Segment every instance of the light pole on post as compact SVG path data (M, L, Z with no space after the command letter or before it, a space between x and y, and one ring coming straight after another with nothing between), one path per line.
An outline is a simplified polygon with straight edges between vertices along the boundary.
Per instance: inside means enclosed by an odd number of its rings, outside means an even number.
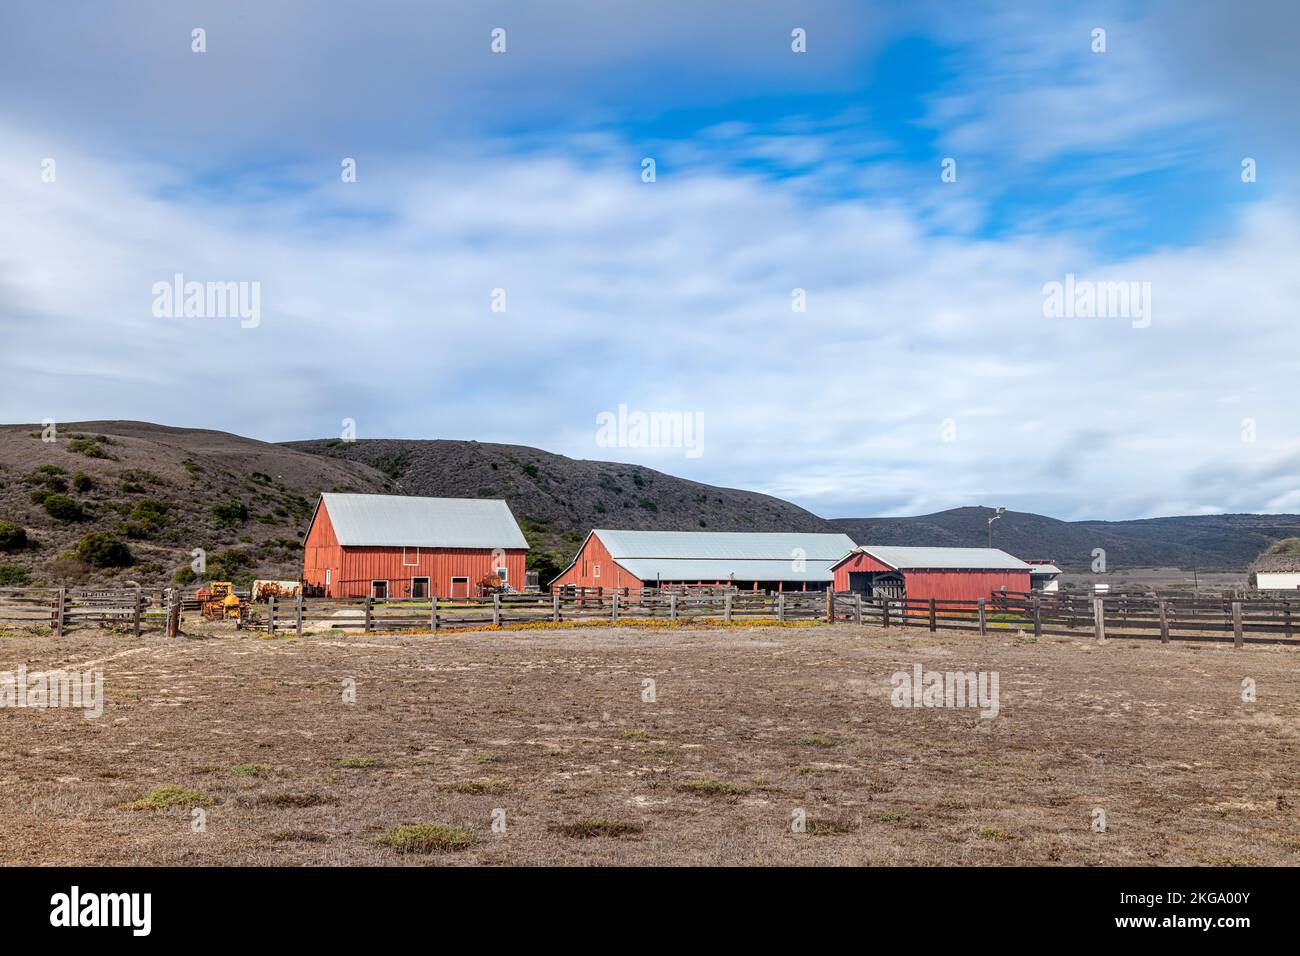
M998 506L992 516L987 519L988 535L988 547L992 549L992 523L1000 519L1003 515L1006 509L1002 506Z

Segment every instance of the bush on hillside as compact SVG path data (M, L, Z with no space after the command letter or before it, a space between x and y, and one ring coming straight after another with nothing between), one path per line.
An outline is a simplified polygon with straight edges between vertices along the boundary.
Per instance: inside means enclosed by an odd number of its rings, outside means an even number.
M25 529L18 525L8 521L0 520L0 551L11 552L24 549L28 543Z
M127 545L106 532L93 532L83 537L78 543L74 552L76 558L97 569L126 567L132 564L134 559Z
M65 495L56 493L47 495L42 502L43 507L49 515L57 520L68 522L82 521L85 516L82 506L73 499Z

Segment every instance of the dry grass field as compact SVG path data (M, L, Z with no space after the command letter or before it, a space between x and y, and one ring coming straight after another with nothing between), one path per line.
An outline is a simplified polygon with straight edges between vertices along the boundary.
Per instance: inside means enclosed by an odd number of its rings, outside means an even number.
M878 630L847 626L693 631L611 629L417 636L270 638L236 633L174 640L78 633L64 637L0 636L0 669L102 669L107 702L98 720L68 710L0 709L0 861L6 864L481 864L826 864L1296 864L1300 859L1300 657L1291 649L1117 640L1106 642ZM984 720L974 710L894 708L889 676L917 663L929 670L998 671L1001 714ZM190 805L205 805L206 831L194 833ZM1106 811L1107 832L1092 832L1093 808ZM1240 699L1247 676L1258 685L1255 704ZM791 832L794 811L806 813L807 831ZM505 832L493 832L493 810L504 810ZM343 702L348 679L355 680L356 703ZM642 700L646 679L654 680L655 701Z

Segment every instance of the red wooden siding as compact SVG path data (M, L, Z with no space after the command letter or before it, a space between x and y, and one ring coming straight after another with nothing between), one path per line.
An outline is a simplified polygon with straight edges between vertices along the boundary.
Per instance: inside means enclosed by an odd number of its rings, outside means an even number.
M510 585L522 592L525 585L526 550L507 549L496 554L491 549L370 547L343 547L339 545L325 508L320 504L304 546L303 582L325 587L325 571L329 569L331 582L326 588L326 597L362 597L370 594L373 580L387 580L389 598L411 597L412 577L428 577L432 594L442 597L452 596L452 577L468 578L468 594L476 595L478 582L504 564Z
M909 599L970 600L989 597L996 591L1026 592L1030 590L1030 572L1026 570L924 569L896 571L864 553L858 551L834 568L836 590L849 590L849 572L894 572L904 576L906 595Z
M606 547L596 534L590 534L581 548L573 565L555 579L552 586L565 586L619 588L639 588L644 585L640 580L616 564L610 556ZM600 576L595 575L598 566Z

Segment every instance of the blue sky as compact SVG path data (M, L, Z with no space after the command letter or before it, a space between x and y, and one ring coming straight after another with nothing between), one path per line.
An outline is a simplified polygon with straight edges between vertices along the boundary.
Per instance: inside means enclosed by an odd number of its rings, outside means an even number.
M596 3L411 3L353 5L134 2L12 6L0 11L0 362L0 420L130 418L215 428L271 440L335 435L352 418L359 437L466 438L533 445L577 457L637 461L687 478L779 494L827 516L918 513L967 504L998 504L1078 519L1228 511L1300 511L1296 303L1300 223L1294 167L1297 13L1285 2L1129 4L673 3L645 8ZM262 310L255 328L224 317L156 317L151 288L178 273L196 281L258 283ZM1149 284L1151 319L1045 317L1043 288L1070 273L1086 281ZM602 445L595 420L618 407L701 416L703 451ZM792 29L806 30L807 52L791 51ZM357 182L341 181L343 159L356 159ZM206 52L191 50L193 28L206 30ZM489 48L496 27L506 29L505 53ZM1243 183L1240 163L1250 157L1259 176ZM506 290L506 311L491 311L494 289ZM804 289L807 311L792 311L792 290ZM956 181L941 181L943 160L956 161ZM1094 29L1106 30L1106 52L1093 52ZM656 161L656 181L641 181L646 157Z

